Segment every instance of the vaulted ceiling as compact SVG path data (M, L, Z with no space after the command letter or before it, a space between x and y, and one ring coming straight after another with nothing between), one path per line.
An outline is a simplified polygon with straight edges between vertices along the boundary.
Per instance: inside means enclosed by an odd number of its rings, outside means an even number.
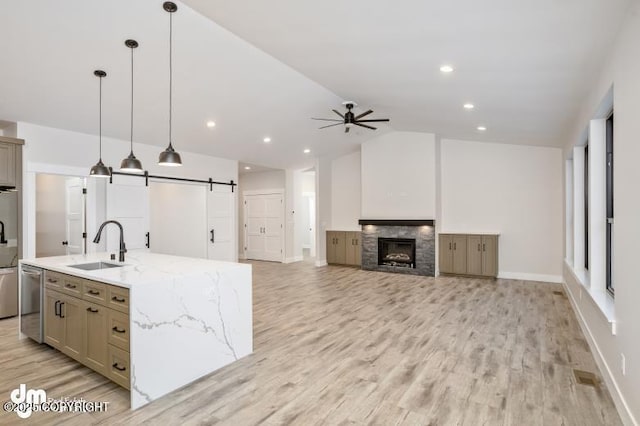
M361 128L346 136L339 127L322 130L310 117L329 117L345 98L392 120L390 125L382 124L376 134L390 129L434 132L446 137L513 143L560 146L574 121L582 101L605 59L630 0L506 0L407 1L366 0L307 2L291 0L256 1L185 0L174 17L174 141L176 148L278 168L308 168L314 156L334 156L352 151L375 133ZM130 57L123 40L134 37L141 44L136 52L134 141L162 146L167 144L168 92L168 15L158 0L63 0L4 1L0 22L2 46L0 57L0 120L30 122L92 134L97 132L97 80L92 71L100 67L109 73L104 82L103 131L107 136L129 139ZM438 70L442 64L451 64L455 70L446 76ZM473 111L461 108L466 101L475 104ZM217 124L212 130L205 125L210 119ZM476 129L480 124L488 127L484 133ZM262 142L267 135L273 142Z

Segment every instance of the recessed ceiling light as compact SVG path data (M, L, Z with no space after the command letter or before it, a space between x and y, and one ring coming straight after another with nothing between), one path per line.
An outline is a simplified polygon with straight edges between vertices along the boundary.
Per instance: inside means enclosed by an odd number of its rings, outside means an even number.
M463 106L464 108L469 110L474 109L474 105L471 103L465 103Z
M263 140L264 143L269 143L271 142L271 138L269 137L265 137Z
M310 153L311 151L311 150L307 148L306 150L305 148L303 152L306 154Z
M252 168L249 166L245 166L244 168L245 170L249 170Z
M208 128L212 128L215 127L216 123L213 121L208 121L206 124L206 125Z
M450 65L444 65L440 67L440 71L443 73L449 73L453 72L454 68Z
M477 129L479 131L485 131L488 129L484 126L478 126Z

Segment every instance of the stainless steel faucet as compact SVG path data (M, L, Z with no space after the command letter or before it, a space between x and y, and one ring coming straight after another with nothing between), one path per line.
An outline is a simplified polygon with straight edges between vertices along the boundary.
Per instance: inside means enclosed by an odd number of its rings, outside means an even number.
M119 251L119 262L125 262L125 253L127 252L124 241L123 233L124 233L122 225L117 221L113 220L109 220L102 223L93 241L93 242L97 244L100 242L101 234L105 225L111 223L116 224L119 228L120 232Z

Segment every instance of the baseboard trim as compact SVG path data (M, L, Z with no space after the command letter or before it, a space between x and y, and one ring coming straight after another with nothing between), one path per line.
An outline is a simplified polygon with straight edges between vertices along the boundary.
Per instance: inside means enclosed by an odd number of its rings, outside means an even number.
M316 260L315 262L315 266L318 267L326 266L328 265L326 260Z
M296 262L303 261L303 256L296 256L292 258L286 258L283 263L287 264Z
M534 274L529 273L509 272L501 272L498 274L498 278L506 279L510 279L531 281L535 281L555 283L563 283L562 276L558 275Z
M611 395L619 415L624 425L639 425L634 417L605 359L580 309L570 288L564 280L562 283L565 291L568 296L570 303L589 346L594 356L594 359L603 377L605 384Z

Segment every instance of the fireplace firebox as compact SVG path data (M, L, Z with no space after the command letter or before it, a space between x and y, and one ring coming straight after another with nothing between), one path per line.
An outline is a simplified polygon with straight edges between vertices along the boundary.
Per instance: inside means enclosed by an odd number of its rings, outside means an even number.
M389 266L416 269L416 239L400 238L378 238L378 265L382 265Z

